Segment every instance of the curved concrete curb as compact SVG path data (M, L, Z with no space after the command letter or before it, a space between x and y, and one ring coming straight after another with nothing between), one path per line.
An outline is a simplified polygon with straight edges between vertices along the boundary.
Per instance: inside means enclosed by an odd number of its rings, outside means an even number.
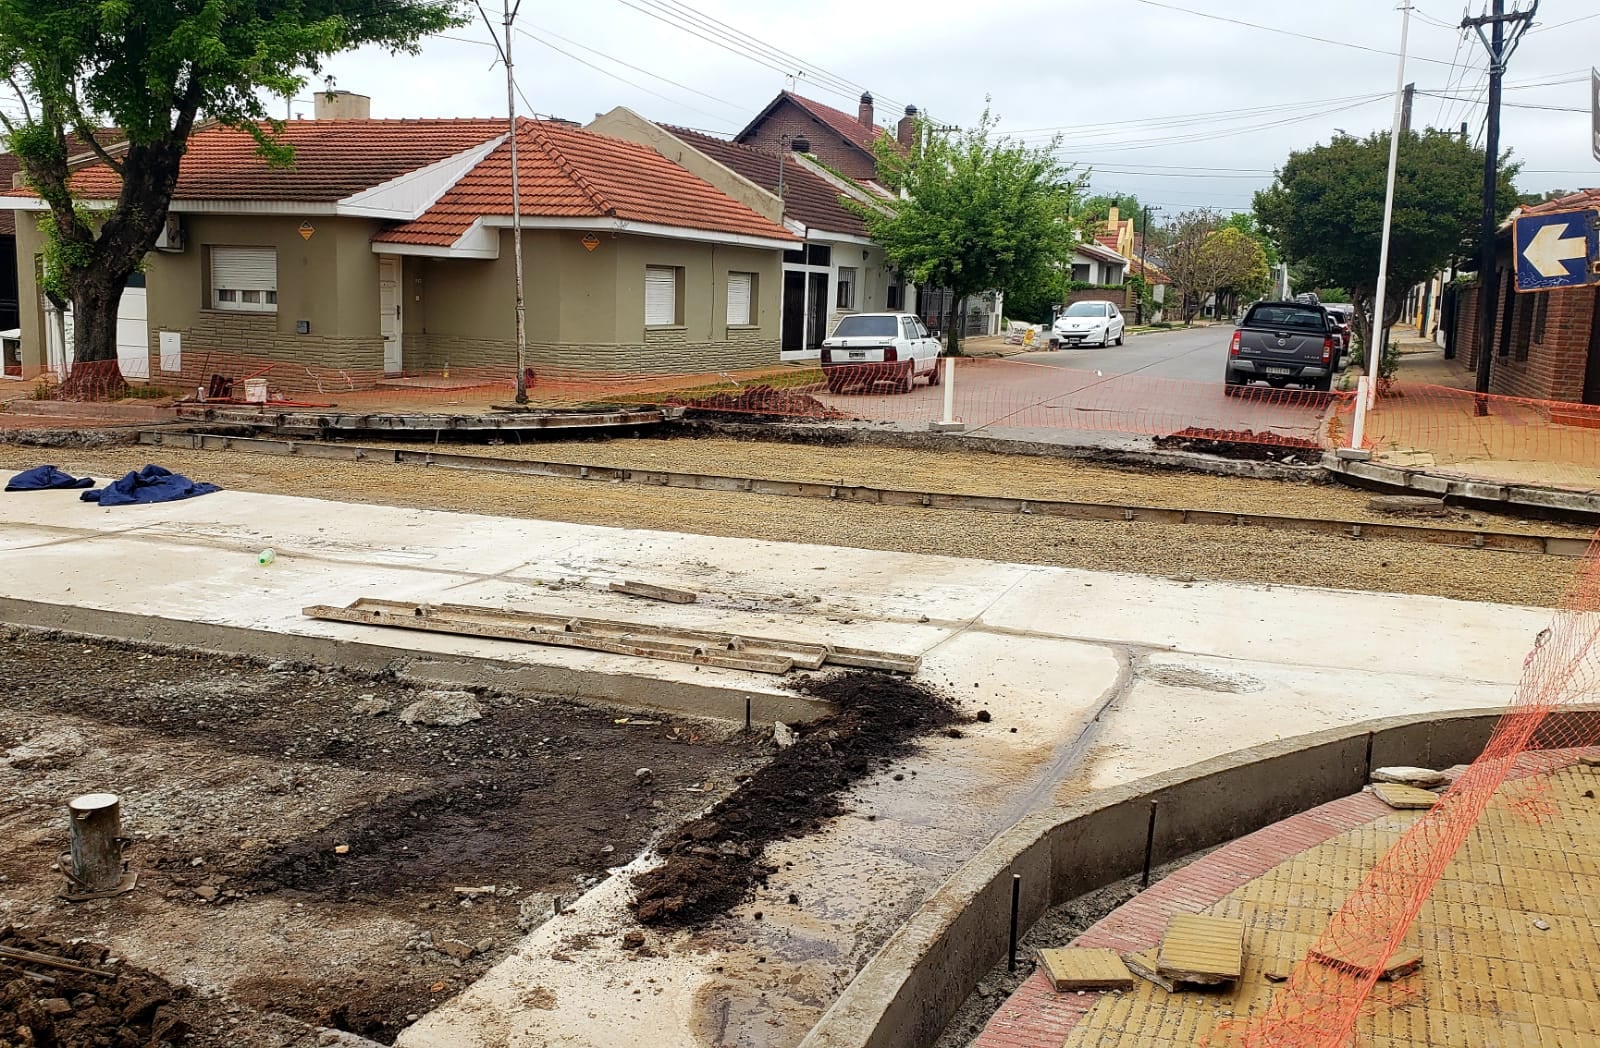
M1150 858L1154 866L1242 836L1298 813L1358 792L1368 783L1371 768L1392 765L1447 767L1471 762L1480 754L1503 710L1483 710L1377 720L1270 743L1111 789L1029 816L998 837L940 887L860 972L803 1041L800 1048L924 1048L933 1044L981 978L1003 959L1007 948L1012 874L1022 875L1018 932L1032 926L1048 909L1142 871L1153 817Z
M346 669L373 674L391 673L400 680L428 687L479 687L501 693L560 698L577 702L656 711L743 723L748 706L751 723L769 726L774 722L807 723L834 711L830 705L800 694L776 694L731 686L703 685L648 677L482 657L414 652L410 649L324 637L285 633L0 597L0 623L18 628L104 639L161 649L177 649Z

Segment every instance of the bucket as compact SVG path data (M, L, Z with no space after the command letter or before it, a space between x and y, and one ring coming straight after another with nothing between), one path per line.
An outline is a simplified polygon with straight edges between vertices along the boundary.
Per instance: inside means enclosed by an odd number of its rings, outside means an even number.
M244 399L247 403L264 404L268 401L268 385L266 379L249 379L244 381Z

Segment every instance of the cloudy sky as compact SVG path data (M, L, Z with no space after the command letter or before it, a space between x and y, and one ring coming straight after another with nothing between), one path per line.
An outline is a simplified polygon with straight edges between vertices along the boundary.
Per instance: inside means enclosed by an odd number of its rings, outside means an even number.
M1324 141L1338 128L1360 135L1391 124L1401 18L1392 0L994 0L983 3L929 0L910 6L863 5L857 0L743 0L522 0L513 49L522 110L583 121L621 104L654 119L727 134L737 131L796 73L799 92L851 112L863 87L875 94L879 122L893 122L910 102L942 123L970 125L990 95L1005 130L1033 143L1060 133L1062 156L1093 171L1094 192L1131 193L1170 212L1201 206L1242 210L1290 151ZM1600 168L1589 149L1589 69L1600 49L1600 18L1592 0L1544 0L1535 29L1524 40L1508 72L1503 141L1523 162L1522 190L1600 186ZM339 87L373 96L373 116L488 115L505 112L504 79L482 20L429 42L418 58L365 51L335 57L327 64ZM1419 87L1415 123L1482 131L1487 78L1485 49L1475 36L1458 30L1463 10L1449 0L1421 0L1412 18L1407 79ZM482 0L498 25L502 0ZM310 116L309 97L293 107Z

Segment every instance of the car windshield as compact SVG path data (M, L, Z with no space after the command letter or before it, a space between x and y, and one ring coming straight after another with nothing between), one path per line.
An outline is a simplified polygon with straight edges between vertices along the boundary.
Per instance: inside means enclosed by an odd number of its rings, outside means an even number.
M1290 306L1258 306L1251 311L1245 322L1247 326L1260 326L1309 331L1324 332L1328 330L1325 315L1321 310Z
M1070 305L1063 314L1064 317L1097 317L1102 318L1107 315L1107 307L1105 303L1093 302L1081 302Z
M895 338L899 332L899 319L892 316L851 316L843 319L834 332L834 337L872 337Z

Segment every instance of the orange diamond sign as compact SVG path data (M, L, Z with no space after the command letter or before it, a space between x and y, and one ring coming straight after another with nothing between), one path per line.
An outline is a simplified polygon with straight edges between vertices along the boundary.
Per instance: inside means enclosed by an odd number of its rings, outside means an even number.
M598 237L591 233L583 237L581 242L587 251L592 252L596 250L601 243Z
M305 240L309 240L314 233L314 226L308 221L303 221L298 228L299 235Z

